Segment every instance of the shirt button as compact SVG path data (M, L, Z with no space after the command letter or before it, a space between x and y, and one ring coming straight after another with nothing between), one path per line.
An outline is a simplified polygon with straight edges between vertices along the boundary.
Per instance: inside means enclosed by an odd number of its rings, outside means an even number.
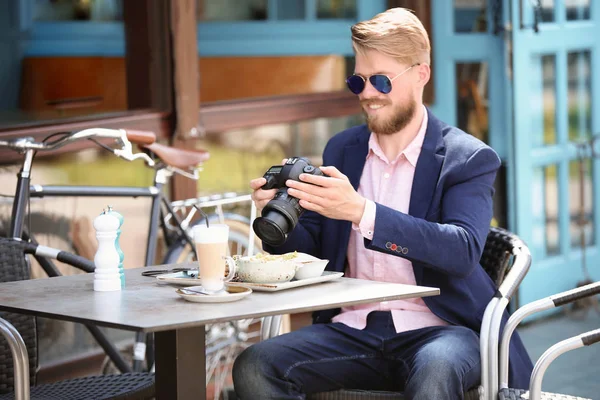
M384 179L385 177L386 179L390 177L390 174L389 173L385 173L384 175Z
M373 235L373 232L372 231L368 231L367 234L369 235Z

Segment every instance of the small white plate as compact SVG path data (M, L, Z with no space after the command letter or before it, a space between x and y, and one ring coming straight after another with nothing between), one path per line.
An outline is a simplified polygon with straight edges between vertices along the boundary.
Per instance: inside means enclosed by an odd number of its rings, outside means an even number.
M180 288L176 290L176 293L186 300L191 302L204 303L216 303L231 302L239 300L247 296L252 293L252 289L243 287L239 287L225 286L226 291L215 294L202 294L189 292L186 289L202 291L204 290L202 286L194 286L186 288Z

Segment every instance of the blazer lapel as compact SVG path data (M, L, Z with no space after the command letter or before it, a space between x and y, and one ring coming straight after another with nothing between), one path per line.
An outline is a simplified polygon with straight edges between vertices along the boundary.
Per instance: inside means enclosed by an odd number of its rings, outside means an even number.
M441 150L443 150L443 143L440 122L428 111L428 124L421 152L418 158L413 181L409 209L409 215L419 218L425 218L427 212L429 208L438 180L444 158Z
M409 207L409 215L418 218L424 219L430 206L433 195L436 188L444 158L443 152L444 148L442 137L442 129L441 122L428 111L428 123L423 145L417 163L414 176ZM413 263L413 269L415 276L415 280L417 284L422 284L423 267L417 263Z
M344 147L343 152L342 171L348 178L355 190L357 190L359 185L361 176L364 168L368 151L368 142L370 135L369 129L365 126L358 133L355 141L350 142ZM345 259L348 245L351 228L351 222L347 221L338 221L339 225L339 230L338 255L338 259Z
M362 130L357 135L357 140L350 143L344 147L342 171L345 173L355 190L357 190L359 185L361 176L363 171L368 153L368 142L370 135L368 129L365 125Z

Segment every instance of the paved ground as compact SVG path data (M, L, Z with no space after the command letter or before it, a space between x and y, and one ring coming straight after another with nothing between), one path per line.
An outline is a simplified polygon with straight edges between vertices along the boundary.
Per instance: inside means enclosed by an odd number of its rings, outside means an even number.
M562 355L552 363L545 374L542 386L543 390L557 393L574 395L599 400L600 396L600 343L577 349ZM555 343L587 331L600 328L600 316L594 311L590 311L585 319L579 321L562 316L532 323L520 328L519 332L534 363L542 355L544 351Z

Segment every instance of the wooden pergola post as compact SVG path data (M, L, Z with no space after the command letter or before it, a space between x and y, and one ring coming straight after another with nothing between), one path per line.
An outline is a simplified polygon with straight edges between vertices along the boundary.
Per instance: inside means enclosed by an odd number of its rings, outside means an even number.
M199 111L199 82L196 28L196 0L147 0L123 2L126 40L126 64L128 109L154 109L170 112L171 133L169 143L177 147L193 148L192 140L198 137L200 133L198 121ZM173 200L196 196L196 182L176 175L172 182L171 193Z
M174 133L171 144L177 147L186 148L192 148L194 139L198 138L202 133L199 124L199 111L200 107L199 90L199 74L197 40L196 0L170 0L170 6L171 36L172 40L173 66L174 127ZM196 182L178 175L173 181L172 196L176 199L195 197L197 192Z
M172 56L170 34L169 5L170 1L156 0L147 0L143 1L123 1L123 14L125 34L125 59L128 109L154 109L162 111L172 111L173 105L171 60Z

